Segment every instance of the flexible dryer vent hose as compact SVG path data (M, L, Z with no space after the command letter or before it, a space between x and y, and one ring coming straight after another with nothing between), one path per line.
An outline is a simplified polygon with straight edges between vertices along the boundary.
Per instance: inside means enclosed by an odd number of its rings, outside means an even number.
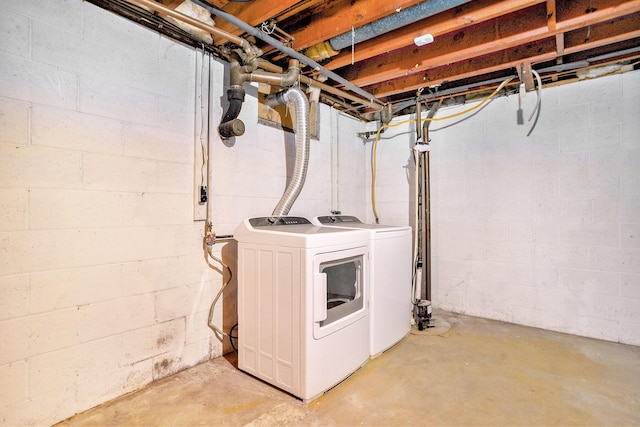
M288 214L303 187L308 167L310 139L309 118L309 106L308 101L304 93L299 88L295 87L282 92L267 96L265 101L268 106L274 106L282 104L292 104L295 111L295 164L292 178L284 193L273 212L272 216L283 216Z

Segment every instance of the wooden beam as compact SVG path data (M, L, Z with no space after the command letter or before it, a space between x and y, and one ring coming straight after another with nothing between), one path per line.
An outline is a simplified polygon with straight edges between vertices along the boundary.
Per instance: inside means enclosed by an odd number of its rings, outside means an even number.
M586 29L575 30L566 34L565 47L565 53L570 54L584 50L583 46L588 45L593 48L607 45L638 37L640 37L640 11L638 13L616 20L614 25L610 22L602 23L598 25L593 25L589 33L589 40L585 42Z
M551 38L540 42L536 45L523 46L509 51L499 52L480 58L468 59L455 64L444 65L430 70L425 73L419 73L400 79L385 82L366 88L378 98L411 91L447 82L459 80L511 68L515 75L515 68L524 60L528 59L533 63L548 61L555 57L555 49L554 40Z
M228 0L204 0L208 3L216 7L221 8L225 7L229 2Z
M549 61L556 58L555 41L552 37L533 44L524 46L505 52L499 52L480 58L473 58L454 64L446 65L435 68L425 73L419 73L399 79L384 82L363 88L378 98L411 91L449 81L457 81L462 79L490 73L514 67L521 62L528 59L533 64ZM628 18L618 26L609 26L605 24L592 29L592 37L589 42L584 43L584 34L577 32L567 36L567 46L565 50L567 54L574 54L599 48L610 44L619 43L640 38L640 17L634 15ZM615 32L610 29L614 27L619 27L621 32Z
M300 0L260 0L252 3L234 2L228 3L224 10L226 12L253 26L257 26L269 19L278 15L289 8L295 5ZM216 26L223 30L236 35L240 35L244 32L230 23L221 19L216 19Z
M415 73L419 73L443 65L463 61L467 59L494 53L530 42L543 39L547 33L545 13L546 9L540 9L538 14L533 14L526 10L521 12L517 18L507 20L501 19L495 19L464 31L449 34L440 38L432 44L420 47L407 48L386 57L380 57L359 63L352 67L346 68L343 77L359 86L365 86L389 79L398 78Z
M297 15L302 14L305 10L310 8L314 8L321 4L326 2L326 0L304 0L298 2L293 6L282 12L277 16L277 21L282 21Z
M521 62L516 68L518 75L518 79L525 84L525 90L530 91L535 89L531 63L528 59Z
M547 23L549 31L552 32L556 30L556 0L548 0L546 1L547 11Z
M295 39L292 47L296 50L301 50L321 42L326 41L335 36L351 31L352 26L357 28L393 13L398 9L406 8L419 3L424 0L399 0L391 1L369 0L337 0L333 2L328 2L326 7L318 13L314 14L310 23L292 33Z
M564 55L564 46L565 48L564 39L564 33L558 33L560 34L556 34L556 52L559 57L563 55Z
M351 67L346 68L342 74L346 79L359 86L367 86L386 80L399 78L450 63L462 61L466 59L490 54L524 44L535 43L550 36L554 37L564 31L580 28L585 25L594 25L627 15L633 9L630 5L637 4L640 8L640 0L629 1L624 4L611 5L612 0L602 0L610 3L609 8L601 9L584 17L576 16L558 24L555 32L549 32L545 15L520 12L512 17L515 19L497 19L487 23L438 39L436 43L418 48L400 50L392 55L378 57L358 63Z
M543 2L543 0L477 0L444 12L391 32L361 43L355 46L355 62L361 61L384 53L413 45L415 37L428 33L437 38L453 31L458 31L467 27L527 8ZM351 64L351 51L339 54L324 66L328 69L332 70Z
M640 0L630 0L626 1L614 0L599 0L593 4L597 6L594 11L585 14L585 5L583 2L571 1L562 2L557 5L557 17L556 30L566 32L578 28L613 19L640 11Z
M165 6L171 9L175 9L178 6L184 2L184 0L163 0L161 3Z

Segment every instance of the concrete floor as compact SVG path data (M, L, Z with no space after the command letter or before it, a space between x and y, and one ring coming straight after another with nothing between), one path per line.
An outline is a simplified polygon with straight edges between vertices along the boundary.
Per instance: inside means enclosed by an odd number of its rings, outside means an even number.
M435 425L477 426L486 425L640 425L640 347L611 343L444 312L436 312L434 316L436 327L422 332L415 330L393 348L369 362L350 377L315 401L306 404L238 370L233 357L215 359L152 384L138 392L117 399L65 421L59 426L98 425L140 426L145 425L270 426Z

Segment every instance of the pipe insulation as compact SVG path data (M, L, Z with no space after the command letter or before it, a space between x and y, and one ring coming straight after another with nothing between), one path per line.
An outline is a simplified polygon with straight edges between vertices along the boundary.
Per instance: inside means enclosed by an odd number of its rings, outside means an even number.
M405 9L401 9L394 14L387 16L355 29L353 33L350 31L330 39L329 43L334 50L340 50L373 38L391 31L400 28L442 12L463 5L471 0L430 0L418 4Z
M273 107L277 105L286 104L291 104L295 111L295 164L292 178L289 183L284 193L273 212L271 216L283 216L288 214L303 187L305 180L308 167L310 140L309 111L309 106L308 101L303 91L296 87L294 87L285 91L267 96L265 100L266 105Z
M215 36L224 38L245 49L249 49L251 46L247 40L205 23L197 19L174 10L152 0L127 0L127 2L133 4L147 8L191 25L206 32ZM195 1L194 3L209 10L202 2Z
M214 7L202 0L191 0L196 4L206 9L213 14L227 21L252 36L265 42L274 47L283 53L306 64L330 78L336 82L341 84L353 92L375 103L383 105L384 103L371 94L356 86L347 80L317 63L306 56L286 46L278 40L255 28L245 22L230 14Z

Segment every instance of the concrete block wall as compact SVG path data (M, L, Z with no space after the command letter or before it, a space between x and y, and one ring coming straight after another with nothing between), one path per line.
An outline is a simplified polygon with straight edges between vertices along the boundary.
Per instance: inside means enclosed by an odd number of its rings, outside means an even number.
M58 2L0 0L0 378L0 425L49 425L175 372L222 354L223 346L207 326L209 305L222 284L220 267L207 265L202 251L203 221L194 222L194 144L200 136L195 126L197 52L81 0ZM293 142L293 135L257 124L256 91L250 88L242 115L248 134L227 145L214 136L214 219L217 234L229 234L245 216L269 215L285 187ZM345 203L358 215L365 214L366 194L356 194L363 184L364 170L350 166L362 163L365 148L354 135L359 124L322 105L320 114L338 120L345 135L333 141L328 118L321 125L321 138L312 142L308 183L291 213L310 216L328 212L331 201L331 149L339 149L345 162L340 183L345 186ZM212 124L219 121L224 90L225 65L214 61ZM216 323L228 329L235 318L234 290L231 285L216 313ZM216 245L213 250L233 268L235 255L233 243Z
M415 161L411 151L416 142L415 123L402 123L415 117L400 117L392 120L389 127L384 129L380 134L377 145L375 141L375 134L364 140L367 148L366 173L367 183L365 189L368 207L367 216L367 222L375 223L371 188L372 184L374 148L376 161L375 186L375 204L380 224L391 225L412 225L415 220L414 192L415 187L414 180Z
M433 305L447 310L607 340L640 345L640 193L640 71L569 84L543 90L540 120L530 137L525 137L531 123L516 125L517 96L497 98L477 114L451 127L455 120L431 123ZM397 212L385 212L385 205L379 206L382 221L404 213L403 204L410 189L400 172L411 164L405 160L413 133L413 124L390 129L379 153L380 171L395 170L395 175L384 185L396 188L397 196L386 192L380 183L381 198L388 196L397 202ZM536 94L528 93L524 107L525 118L532 110ZM455 113L471 106L441 109L437 117ZM394 154L386 156L384 150L393 149Z
M257 100L257 88L245 85L247 95L239 118L248 124L245 134L227 142L217 141L212 145L213 167L213 180L212 187L214 195L215 219L217 234L231 234L242 218L270 215L283 194L294 167L295 135L269 126L251 126L256 122ZM363 124L321 103L319 139L311 138L308 170L304 187L288 215L308 217L330 214L332 197L337 198L340 210L365 217L367 209L367 195L361 190L366 182L366 170L364 163L366 146L355 136ZM340 164L332 168L332 152L339 152ZM221 93L227 90L220 87ZM340 126L336 130L335 122Z
M201 224L192 222L194 52L83 2L67 1L63 7L43 2L4 2L0 2L0 210L0 305L0 369L5 375L0 387L0 419L3 425L50 424L222 352L220 345L200 323L206 322L209 301L220 280L216 273L202 265Z

